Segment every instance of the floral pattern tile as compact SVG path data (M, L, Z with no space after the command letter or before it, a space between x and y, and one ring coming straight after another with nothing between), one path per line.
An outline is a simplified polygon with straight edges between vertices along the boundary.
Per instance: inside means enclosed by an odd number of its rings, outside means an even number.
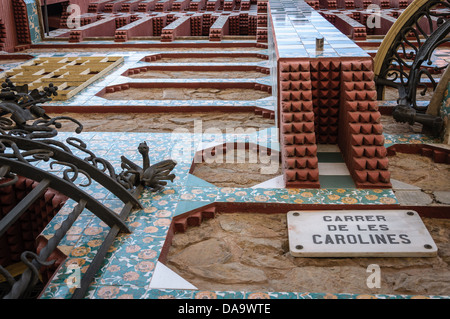
M149 287L154 269L169 229L173 217L193 209L216 202L277 203L304 204L338 204L347 205L370 204L377 205L398 204L392 189L355 189L351 188L331 189L270 189L217 187L208 183L203 184L189 177L189 164L181 163L174 172L182 177L173 183L169 183L165 189L156 193L144 189L139 198L143 208L131 212L126 220L132 234L120 234L109 249L100 270L95 276L87 297L92 298L235 298L303 298L294 293L269 294L234 292L162 291L153 289L145 290ZM62 287L71 275L70 265L76 264L80 267L82 275L86 270L109 230L108 226L91 212L87 211L82 213L61 244L73 247L67 260L48 286L41 298L70 298L70 291ZM136 147L142 140L149 141L150 151L153 155L153 160L158 160L158 154L169 154L173 145L166 134L132 133L108 133L82 133L82 139L88 142L94 154L106 149L110 150L102 155L107 159L113 161L118 169L118 162L114 162L120 155L120 149L124 149L128 157L139 161L139 154ZM93 184L88 187L87 192L98 198L104 205L118 214L124 205L118 199ZM76 203L70 200L46 228L43 233L47 236L51 236ZM58 137L63 141L70 133L65 133ZM193 151L188 160L192 163ZM121 141L127 141L127 145L121 145ZM210 137L205 138L210 141Z
M143 160L136 148L140 142L147 141L151 163L170 158L176 159L178 163L174 170L177 178L162 191L154 193L145 188L139 198L143 208L131 212L125 221L130 230L130 234L121 233L116 237L91 285L85 298L100 299L305 299L414 298L413 296L365 295L295 292L262 292L149 289L154 270L164 244L173 218L189 211L215 202L268 203L314 205L393 205L399 204L392 189L357 189L353 188L297 189L274 188L270 189L218 187L191 177L189 171L199 143L246 141L279 150L275 129L268 129L249 136L238 135L188 134L89 132L78 135L95 154L110 161L116 170L120 170L120 155L138 163ZM334 57L338 56L359 57L368 55L328 23L322 16L300 1L270 0L279 57ZM83 52L83 56L111 55L124 57L124 63L95 82L67 101L51 101L47 105L70 106L136 105L151 106L177 106L182 105L209 106L231 106L236 107L255 106L271 110L276 110L276 98L270 98L253 101L178 101L109 101L95 95L107 86L139 80L123 77L122 73L128 69L148 65L140 60L154 52L149 51L133 51ZM67 259L46 288L41 298L70 298L75 288L69 288L67 281L73 274L73 265L79 267L81 274L85 273L110 228L91 212L85 211L79 217L60 244L72 247ZM112 193L93 183L85 191L118 214L124 205ZM385 134L385 147L400 143L434 143L434 140L420 134L406 136ZM75 205L70 199L63 208L45 229L42 234L50 238ZM229 79L228 82L254 82L271 86L276 97L275 78L270 76L257 79ZM325 49L320 55L313 50L316 34L328 37ZM38 56L74 56L75 53L48 52L34 54ZM270 68L270 61L242 63ZM191 145L186 153L175 152L180 145ZM74 133L60 133L56 139L63 141ZM295 13L300 10L307 14L297 20ZM259 50L261 54L273 55L273 50ZM89 155L78 150L74 153L82 158ZM86 44L108 43L104 41L85 41ZM48 163L36 163L43 169L48 169ZM47 44L34 37L33 43ZM61 172L62 168L54 168L55 172ZM163 80L157 79L146 82L158 82ZM182 79L187 83L193 79ZM440 296L425 296L435 298Z

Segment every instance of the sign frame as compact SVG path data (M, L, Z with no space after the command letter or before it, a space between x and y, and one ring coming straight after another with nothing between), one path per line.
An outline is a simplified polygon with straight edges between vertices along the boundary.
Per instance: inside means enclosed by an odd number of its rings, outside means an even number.
M295 257L436 257L438 248L418 213L412 210L322 210L320 211L288 211L287 220L290 254Z

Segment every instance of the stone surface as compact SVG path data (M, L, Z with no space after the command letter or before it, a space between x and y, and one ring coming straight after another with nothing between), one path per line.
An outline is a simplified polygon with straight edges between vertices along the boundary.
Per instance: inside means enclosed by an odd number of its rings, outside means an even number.
M432 193L435 197L436 201L443 204L447 204L450 205L450 191L436 191ZM450 184L450 181L449 182Z
M421 191L416 190L408 191L400 190L402 191L395 191L395 194L400 204L400 205L409 206L425 206L430 204L434 201L433 200L429 195Z
M234 262L225 264L212 265L197 267L192 267L190 270L193 275L209 280L213 279L218 280L226 284L252 284L259 283L259 284L267 282L267 277L263 271L254 267L249 266L241 264L237 262Z
M125 90L105 94L103 98L111 100L257 100L263 98L270 97L271 95L265 91L250 89L228 88L223 89L207 88L150 88L132 88Z
M278 157L274 158L266 164L260 162L260 152L247 150L244 152L235 151L235 157L232 159L225 154L220 157L218 156L210 157L207 162L197 163L192 174L210 183L220 187L251 187L278 176L282 173Z
M175 235L167 257L167 266L201 290L226 291L230 290L261 291L284 291L369 294L426 294L449 295L450 249L450 219L421 218L438 247L438 257L380 257L368 258L364 257L344 258L294 258L289 254L286 214L219 213L216 218L205 221L198 227L189 228L185 233ZM203 241L207 242L208 251L214 251L214 243L220 253L211 258L193 255L188 258L193 264L184 263L181 268L175 262L186 248L191 255L195 251L189 248ZM381 272L381 288L369 288L366 284L368 276L367 267L372 264L380 265ZM195 254L206 254L203 250L196 249ZM226 255L228 258L217 258L218 255ZM209 263L215 259L217 263Z
M236 112L231 113L219 112L207 112L201 113L197 112L187 113L174 112L166 113L71 113L68 112L60 114L49 113L49 116L53 117L61 115L72 117L79 120L83 125L83 131L134 132L170 133L176 129L184 128L194 133L194 121L200 122L202 131L212 128L218 128L224 132L228 129L242 128L245 130L250 128L255 130L273 127L275 124L273 119L268 119L250 112ZM73 132L76 127L75 123L61 121L63 125L60 131L68 131Z
M185 267L185 265L196 266L207 266L213 264L222 264L228 261L231 257L231 253L225 242L222 239L212 238L207 240L191 245L172 258L171 262L181 267Z
M446 164L436 163L430 158L416 154L406 154L397 152L396 156L389 156L389 170L391 173L391 178L395 179L399 181L419 187L425 191L437 191L435 190L444 191L450 191L450 165Z
M420 187L419 187L409 184L393 179L391 179L392 189L396 191L399 190L420 190Z
M393 291L401 291L407 293L423 294L427 294L432 291L437 295L450 295L450 271L444 271L440 274L432 275L417 270L411 271L406 270L406 272L400 274L387 276L386 278L386 282L393 285Z
M382 115L381 118L381 123L383 126L383 132L387 134L414 134L421 133L422 129L422 124L418 123L413 124L415 125L411 125L408 123L402 123L396 122L392 115ZM399 97L398 96L393 99L395 100Z

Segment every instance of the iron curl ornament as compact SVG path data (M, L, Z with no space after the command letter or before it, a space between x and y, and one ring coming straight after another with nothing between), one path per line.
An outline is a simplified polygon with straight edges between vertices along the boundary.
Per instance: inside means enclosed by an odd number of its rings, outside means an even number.
M84 160L107 174L121 185L127 189L132 189L140 184L144 185L152 191L160 191L169 181L173 182L175 175L171 173L177 163L173 159L150 165L148 154L149 150L145 141L137 147L142 156L143 168L123 156L121 158L122 172L116 173L112 164L107 160L96 156L81 139L73 137L66 138L66 144L53 139L58 133L58 129L62 127L61 121L71 121L77 125L75 133L80 134L84 126L76 119L65 116L61 116L50 118L39 104L51 101L51 97L57 95L58 88L51 83L41 91L35 89L29 92L28 85L15 86L8 77L1 86L0 99L0 157L6 157L29 163L40 160L48 161L53 155L52 151L36 148L22 153L17 144L9 137L18 137L55 146L66 152L73 154L71 147L79 150L89 155ZM68 171L76 175L80 172L90 179L88 172L77 169L76 165L62 161L55 161L52 165L60 164L69 167L64 175L66 180L76 180L68 177Z
M436 49L450 41L450 0L428 0L416 9L403 24L389 45L387 52L382 58L382 66L375 79L378 93L378 99L382 100L385 87L392 87L398 90L397 106L393 109L393 116L396 121L409 124L419 123L423 124L424 128L437 138L443 131L443 120L439 117L427 114L428 105L419 105L418 100L428 92L436 90L437 81L434 75L441 73L449 65L434 65L433 60Z
M75 133L80 134L84 127L78 120L66 116L50 117L40 105L48 101L58 94L58 88L51 83L41 90L35 89L29 92L28 85L17 86L8 78L1 84L0 99L0 189L6 191L17 183L20 176L39 183L0 220L0 239L8 230L50 188L71 199L77 204L55 232L44 248L39 253L28 251L21 252L21 261L28 267L18 280L5 269L4 265L0 265L0 273L6 280L10 287L9 292L2 298L7 299L25 298L39 281L39 270L43 267L51 265L54 261L48 259L82 212L86 208L111 228L83 277L80 286L74 292L71 298L76 299L84 297L91 282L100 268L109 248L119 232L131 232L125 222L132 209L143 208L138 199L145 187L153 192L161 191L168 181L174 182L175 176L172 172L177 163L170 159L151 165L149 158L149 148L145 141L139 144L138 150L142 157L142 167L121 155L121 172L116 172L114 166L107 160L95 155L80 138L70 137L63 142L55 139L65 120L76 124ZM83 189L95 182L117 197L124 205L120 213L114 212ZM48 162L46 169L40 168L37 162ZM53 169L57 166L63 167L58 173ZM80 176L83 182L75 184ZM80 153L85 154L84 158L76 156Z

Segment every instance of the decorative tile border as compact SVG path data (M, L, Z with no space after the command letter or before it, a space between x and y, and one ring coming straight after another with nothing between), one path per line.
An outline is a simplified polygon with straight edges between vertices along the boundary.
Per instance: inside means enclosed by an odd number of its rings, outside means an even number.
M145 189L139 198L145 209L132 212L127 221L132 233L119 235L108 252L107 257L88 291L87 298L98 299L251 299L347 299L376 298L380 299L449 298L446 296L367 295L288 292L199 291L187 290L150 289L150 282L173 217L214 202L331 205L397 205L398 201L391 189L326 188L322 189L246 188L220 188L192 177L188 172L195 152L195 148L184 155L175 169L176 180L163 191L155 194ZM278 32L279 53L286 57L298 57L302 51L305 57L361 56L361 51L333 28L329 27L322 17L314 12L308 17L290 17L287 24L274 17L274 25ZM42 298L70 298L72 292L64 282L71 273L67 271L67 263L78 262L83 273L91 261L100 239L106 234L109 228L90 212L84 212L79 218L62 244L71 248L68 259L55 276L43 294ZM145 140L149 143L151 161L155 162L171 156L173 148L169 134L147 133L82 133L82 138L94 152L119 165L118 160L123 153L130 159L140 160L136 145ZM150 64L138 61L149 51L125 52L112 50L106 54L124 56L124 65L101 78L72 99L64 102L52 102L47 105L124 105L119 101L108 101L94 95L107 85L124 83L125 79L119 76L127 69ZM240 106L255 105L275 110L275 99L262 99L257 101L175 101L172 106L192 103L188 105L227 105ZM433 143L422 135L401 136L384 134L386 139L385 146L401 143ZM115 211L120 209L118 201L111 194L88 190ZM69 202L44 230L43 234L50 237L72 202ZM215 141L217 136L211 135L179 136L179 140L187 143ZM326 43L325 50L319 54L314 50L315 44L312 36L326 35L330 42ZM104 52L46 53L37 56L89 56L104 55ZM128 101L126 105L168 105L168 101ZM269 145L279 150L279 145L274 145L255 135L250 137L251 141L264 146ZM270 77L255 79L259 84L272 84ZM85 41L84 44L93 45L104 44L109 41ZM126 43L161 43L158 41L130 41ZM235 136L224 136L223 141L235 141ZM280 1L271 1L271 8L281 12L275 4ZM270 66L266 60L255 64L259 66ZM57 138L61 140L73 134L63 133ZM210 41L182 41L186 43L201 43ZM240 43L240 41L222 41L222 43ZM56 41L51 45L67 43ZM145 80L149 82L158 82L162 80ZM303 31L312 37L302 36ZM36 42L42 45L49 44L44 42ZM244 83L250 79L240 79ZM301 27L302 34L297 33ZM206 64L212 66L219 63Z
M222 298L249 298L266 296L262 293L246 294L239 292L214 292L168 291L148 289L153 271L166 237L173 217L177 216L193 209L215 202L330 205L387 205L398 204L392 189L366 189L338 188L334 189L226 188L216 187L208 183L202 184L188 173L190 164L181 163L174 169L178 179L159 193L153 193L147 190L142 191L140 200L145 209L132 212L126 221L133 233L119 235L109 252L100 272L96 276L88 294L88 298L202 298L208 296ZM107 233L108 227L91 213L82 213L71 229L68 236L63 240L62 245L72 247L68 258L43 293L42 298L69 298L71 294L64 281L72 274L66 267L72 262L79 264L82 272L86 270L101 240ZM173 145L170 141L169 134L157 133L111 133L89 132L80 134L81 139L85 140L94 153L107 149L104 157L109 160L114 160L125 149L127 157L139 160L140 153L133 147L145 139L148 143L153 160L160 160L170 152ZM50 236L73 203L69 202L44 230L43 235ZM270 298L319 298L321 294L271 293ZM119 202L111 195L101 193L100 200L117 212L120 208ZM194 135L194 139L210 141L214 136L199 137ZM73 134L64 131L58 138L62 140ZM192 162L194 151L186 158ZM189 142L189 137L180 137Z

